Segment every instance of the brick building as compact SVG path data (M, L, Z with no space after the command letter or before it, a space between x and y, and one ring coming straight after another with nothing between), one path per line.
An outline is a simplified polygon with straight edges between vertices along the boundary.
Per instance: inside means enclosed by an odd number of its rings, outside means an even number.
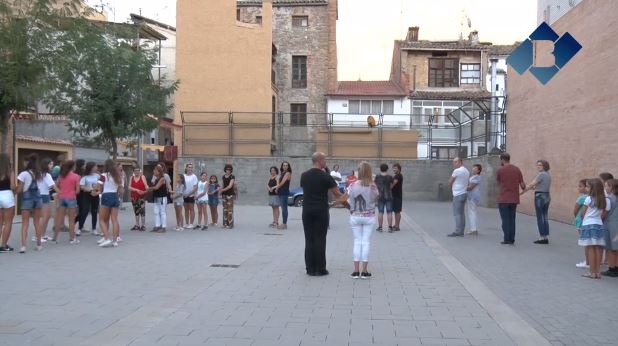
M551 218L569 222L572 218L573 204L577 195L577 184L579 179L597 177L599 173L606 171L618 176L618 165L615 158L618 147L616 140L616 91L618 87L617 51L618 35L618 1L596 0L584 0L552 24L552 29L559 35L569 32L583 47L545 86L528 72L522 75L510 74L508 92L509 110L507 146L513 162L521 168L526 181L532 180L536 173L535 164L538 159L548 160L551 166L552 180L550 214ZM522 200L522 211L534 213L533 196L527 194Z

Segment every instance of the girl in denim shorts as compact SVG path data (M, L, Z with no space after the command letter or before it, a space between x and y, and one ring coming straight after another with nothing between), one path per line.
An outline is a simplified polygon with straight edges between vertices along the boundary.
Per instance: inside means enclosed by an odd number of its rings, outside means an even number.
M42 201L37 182L41 177L39 166L38 154L31 154L26 159L25 170L20 173L17 178L18 184L17 191L22 193L21 210L22 219L21 238L21 244L20 253L25 253L26 249L30 216L32 216L35 230L36 246L36 250L42 250L40 221Z
M100 247L117 247L119 238L120 229L118 219L118 215L120 204L119 196L122 192L124 187L120 171L113 160L107 159L104 165L104 172L101 176L97 184L97 190L101 192L101 200L99 217L100 221L100 226L103 236L98 242ZM110 235L110 218L111 220L112 231Z

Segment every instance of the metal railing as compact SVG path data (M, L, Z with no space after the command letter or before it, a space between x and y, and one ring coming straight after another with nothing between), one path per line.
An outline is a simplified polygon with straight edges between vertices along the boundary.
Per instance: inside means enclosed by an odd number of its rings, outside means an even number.
M182 122L182 156L190 157L203 156L274 156L279 157L306 156L317 150L323 151L329 155L344 157L357 154L343 154L345 147L353 147L363 154L359 157L376 158L401 157L404 148L410 150L410 158L429 159L451 159L456 156L471 158L504 151L506 147L506 98L496 96L496 108L492 111L490 98L467 101L461 107L442 113L420 114L380 114L309 113L217 112L181 112ZM251 149L268 147L257 154L247 154ZM215 148L202 154L196 148ZM412 147L417 148L414 156ZM369 122L368 117L372 117L373 121Z

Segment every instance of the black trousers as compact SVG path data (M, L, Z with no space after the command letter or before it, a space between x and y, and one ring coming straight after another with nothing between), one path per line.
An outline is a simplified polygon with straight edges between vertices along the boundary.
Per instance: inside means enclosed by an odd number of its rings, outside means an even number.
M79 221L78 229L83 229L86 219L89 213L91 214L92 224L92 230L96 229L98 215L99 203L99 196L93 196L87 192L80 192L78 199L78 223Z
M302 218L305 237L305 260L307 273L313 273L326 270L326 258L325 254L326 248L326 239L329 222L329 212L328 208L320 209L307 209L303 208L302 214Z

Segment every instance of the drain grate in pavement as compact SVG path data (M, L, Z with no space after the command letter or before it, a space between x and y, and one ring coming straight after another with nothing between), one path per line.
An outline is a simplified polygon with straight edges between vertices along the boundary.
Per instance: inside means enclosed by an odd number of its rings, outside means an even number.
M211 264L210 267L230 268L238 268L239 266L240 265L230 264Z
M273 236L281 236L284 234L280 233L264 233L264 235Z

